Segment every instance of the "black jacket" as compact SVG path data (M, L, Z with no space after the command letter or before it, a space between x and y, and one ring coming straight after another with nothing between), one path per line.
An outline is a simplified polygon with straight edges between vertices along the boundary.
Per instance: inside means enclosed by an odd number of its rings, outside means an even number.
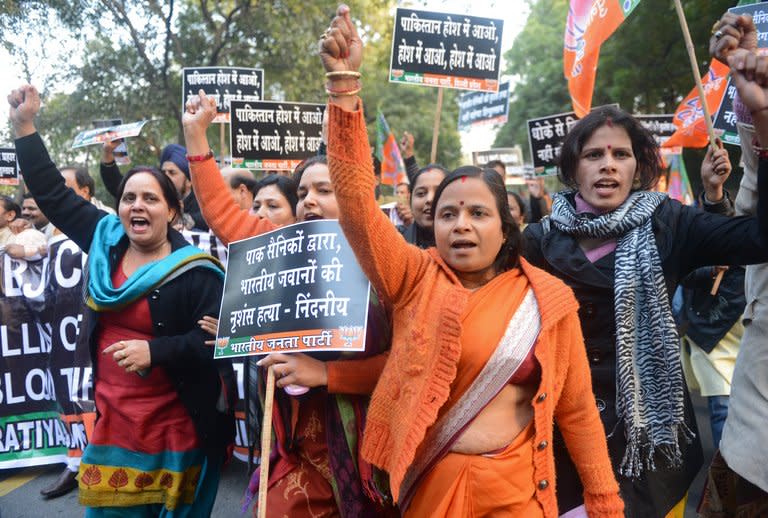
M699 268L686 277L681 283L682 305L675 317L681 336L686 335L699 347L709 354L732 327L740 320L746 305L744 284L745 280L745 269L741 266L732 266L725 272L715 296L710 293L714 283L713 267ZM698 197L700 207L706 207L709 212L714 208L718 213L728 216L733 216L735 211L727 191L723 191L726 198L723 203L711 204L705 201L703 193Z
M698 269L686 278L682 284L682 306L676 318L681 336L686 335L699 347L709 354L736 323L740 320L746 305L744 285L745 279L745 268L740 266L732 266L724 274L716 295L710 294L714 281L713 268L707 267Z
M227 360L214 360L212 349L204 344L208 335L198 327L197 321L204 315L217 315L223 288L222 281L215 273L205 268L193 268L147 295L155 337L149 341L152 367L164 368L193 421L201 443L208 456L221 458L234 441L234 401L236 390L231 362ZM62 177L51 160L38 133L16 140L16 149L26 184L46 216L84 251L89 250L96 225L101 218L107 215L66 187ZM92 359L94 383L98 384L97 360L99 314L86 307L81 335L87 337ZM109 253L110 271L114 270L129 245L125 236ZM170 229L168 237L174 251L188 244L180 233Z
M572 288L580 305L579 314L592 375L593 389L606 431L611 458L617 474L626 445L623 426L617 418L615 406L616 387L615 320L613 285L615 253L610 254L593 263L588 260L576 240L551 226L545 236L541 223L527 225L524 235L524 255L528 261L558 277ZM768 261L768 247L764 228L760 228L759 220L768 222L764 200L768 200L766 163L762 172L757 218L744 217L730 218L685 206L674 200L663 201L654 214L652 224L666 282L667 293L671 297L681 279L700 266L752 264ZM682 498L703 462L699 437L691 444L683 446L684 465L680 469L662 468L667 464L662 460L657 461L657 471L649 473L640 481L619 478L627 516L662 517ZM582 502L580 482L560 437L555 443L559 504L562 512ZM696 425L689 398L686 392L686 421L695 433Z

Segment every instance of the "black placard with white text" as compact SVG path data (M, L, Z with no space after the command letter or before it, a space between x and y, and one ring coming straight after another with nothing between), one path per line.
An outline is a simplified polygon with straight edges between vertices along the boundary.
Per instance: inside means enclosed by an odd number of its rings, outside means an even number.
M394 27L390 67L390 82L394 82L469 90L498 91L499 81L503 20L447 13L397 8Z
M207 96L211 96L217 101L217 116L213 122L230 122L230 101L239 100L251 102L263 99L264 72L262 69L235 67L195 67L182 69L182 113L185 109L187 100L192 96L198 94L201 88Z
M354 254L336 220L323 220L299 223L230 244L228 265L214 357L241 356L279 352L352 351L364 350L370 285L358 265Z
M232 160L232 167L238 168L257 169L293 170L301 161L317 154L322 138L322 121L325 104L274 101L247 102L243 101L231 101L230 145Z

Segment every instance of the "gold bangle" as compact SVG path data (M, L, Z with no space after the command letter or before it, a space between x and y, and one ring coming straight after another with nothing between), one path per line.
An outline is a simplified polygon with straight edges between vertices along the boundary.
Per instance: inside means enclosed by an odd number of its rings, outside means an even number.
M325 74L326 78L331 80L339 78L353 78L358 79L361 77L361 73L356 71L332 71Z
M330 97L354 96L357 95L361 90L361 88L358 88L353 90L347 91L334 91L326 88L326 92Z

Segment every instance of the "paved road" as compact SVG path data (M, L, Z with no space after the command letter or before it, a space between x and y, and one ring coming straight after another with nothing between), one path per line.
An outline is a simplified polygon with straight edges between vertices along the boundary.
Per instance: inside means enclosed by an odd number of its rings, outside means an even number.
M40 489L51 483L60 474L61 466L0 471L0 518L47 518L51 517L72 518L83 516L83 510L77 502L76 491L62 497L51 500L43 500L39 494ZM234 459L223 473L212 517L217 518L237 518L250 517L250 511L244 515L240 514L241 500L247 483L246 464ZM685 518L696 518L695 508L698 504L704 479L704 473L713 453L712 441L707 418L706 402L694 395L693 400L705 453L705 467L692 486Z

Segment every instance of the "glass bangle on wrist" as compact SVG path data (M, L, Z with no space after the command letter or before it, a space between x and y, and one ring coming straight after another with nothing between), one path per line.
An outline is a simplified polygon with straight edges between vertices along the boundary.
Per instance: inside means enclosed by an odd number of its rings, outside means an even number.
M188 162L201 162L209 159L214 157L214 154L211 148L209 150L206 154L202 155L186 155Z

